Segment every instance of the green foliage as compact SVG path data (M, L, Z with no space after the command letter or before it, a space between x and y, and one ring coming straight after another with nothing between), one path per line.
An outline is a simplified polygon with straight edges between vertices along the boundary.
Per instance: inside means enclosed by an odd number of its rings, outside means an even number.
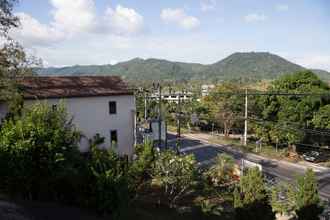
M242 117L244 106L244 100L241 96L231 95L225 93L237 93L242 91L239 85L234 83L224 83L219 85L211 92L209 96L207 96L202 100L202 104L207 108L208 113L209 114L205 115L208 122L212 123L216 122L216 127L217 127L224 131L225 136L229 136L229 134L233 128L240 129L243 127L243 123Z
M330 104L323 106L317 111L312 120L313 125L317 128L326 129L330 129Z
M299 219L306 220L311 220L318 219L318 215L322 213L323 209L324 208L320 206L320 199L318 191L317 181L314 173L311 169L307 169L304 176L299 176L296 181L295 188L295 194L296 212Z
M170 205L174 205L176 201L186 194L189 189L191 189L195 182L196 174L196 162L193 155L178 155L172 151L167 151L161 153L156 160L152 176L153 174L154 182L160 185L164 192L164 195L169 199Z
M128 182L128 161L122 158L118 157L116 153L111 150L98 149L97 145L92 145L87 160L86 170L83 170L84 174L84 182L80 187L81 192L80 193L82 205L95 209L101 213L109 213L113 216L118 216L127 207L130 200L130 194Z
M238 187L235 187L233 194L234 202L234 208L243 208L243 202L242 200L240 191Z
M226 154L222 153L217 155L215 162L215 164L208 169L205 174L207 179L215 186L221 186L224 184L228 183L233 180L233 177L235 162L233 158Z
M277 96L271 95L269 96L263 96L258 99L258 108L260 111L258 116L260 120L255 122L257 135L266 142L273 143L288 143L290 144L302 142L306 136L306 135L303 129L308 129L313 128L313 123L314 112L317 112L321 106L328 104L328 100L320 96ZM329 92L329 87L310 71L302 71L294 74L286 75L273 82L269 91L270 92L306 93L324 93ZM314 120L316 123L316 117Z
M291 215L294 211L296 209L295 198L295 194L292 185L285 183L281 183L272 188L271 201L272 210L277 213L279 213L283 215Z
M67 175L66 171L70 171L75 166L74 162L78 154L77 145L80 136L79 132L75 129L68 117L64 106L60 105L56 112L45 103L39 103L34 106L26 110L22 116L5 121L0 132L0 172L1 180L0 184L2 189L12 194L18 194L30 198L41 198L51 196L62 196L60 195L50 195L57 186L56 180L61 177Z
M101 213L108 213L114 216L118 216L124 208L128 206L132 190L129 186L129 162L127 158L121 158L111 151L98 149L98 145L105 140L97 134L90 142L91 146L90 152L83 157L78 150L78 143L81 134L76 130L66 112L65 106L61 104L54 111L46 102L37 104L23 111L22 115L6 120L0 131L0 192L29 199L57 201L88 207Z
M274 214L271 209L268 203L268 199L266 189L263 181L263 177L261 172L257 168L253 168L247 170L241 178L239 185L239 190L235 189L233 194L234 200L234 206L236 210L236 219L274 219Z
M17 86L17 79L23 76L32 75L32 69L30 68L32 65L37 66L41 64L41 61L36 59L35 57L28 57L25 52L22 46L21 46L10 37L8 33L13 28L17 28L20 24L17 16L13 12L14 5L19 2L17 0L1 0L0 7L0 36L3 42L0 48L0 102L5 101L9 104L9 109L11 114L20 113L22 102L19 89Z
M154 148L152 142L146 142L146 143L139 145L137 145L135 149L135 153L136 157L131 164L129 169L129 173L131 182L131 187L136 188L144 181L150 178L150 174L155 160L155 155Z

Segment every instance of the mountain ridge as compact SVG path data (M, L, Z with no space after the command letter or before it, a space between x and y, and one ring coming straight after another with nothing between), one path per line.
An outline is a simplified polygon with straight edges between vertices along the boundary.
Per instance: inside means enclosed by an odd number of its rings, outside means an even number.
M130 60L117 63L113 65L109 64L101 65L79 65L63 67L36 68L35 73L42 75L120 75L124 80L141 81L155 80L176 81L188 81L193 80L208 81L221 80L246 79L252 80L265 79L275 79L279 76L288 73L292 73L301 70L307 69L285 59L277 55L267 52L237 52L217 62L210 64L206 64L183 62L171 61L164 59L151 58L145 59L136 57ZM324 70L314 69L313 71L324 80L330 80L330 73Z

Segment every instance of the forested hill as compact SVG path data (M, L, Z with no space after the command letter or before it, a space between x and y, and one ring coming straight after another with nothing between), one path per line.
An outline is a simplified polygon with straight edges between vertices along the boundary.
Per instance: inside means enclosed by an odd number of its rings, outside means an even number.
M253 80L260 79L272 79L276 78L280 75L287 73L292 73L304 69L303 67L288 61L274 54L261 52L251 52L247 53L235 53L220 61L209 65L204 65L196 63L191 63L175 62L158 59L143 59L137 58L124 62L119 63L115 65L101 65L75 66L59 68L40 68L35 71L41 75L118 75L128 80L136 80L140 81L153 80L173 80L177 81L184 80L201 80L210 82L216 80L247 79ZM322 70L314 70L323 80L330 80L330 73Z

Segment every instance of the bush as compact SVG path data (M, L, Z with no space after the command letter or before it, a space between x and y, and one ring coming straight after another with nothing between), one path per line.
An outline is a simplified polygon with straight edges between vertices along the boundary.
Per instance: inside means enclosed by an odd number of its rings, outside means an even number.
M86 163L86 170L84 170L84 183L81 185L80 200L83 206L94 209L101 213L107 213L113 216L117 216L121 214L123 209L127 208L130 198L130 192L128 186L128 162L125 158L120 158L116 153L111 150L98 149L96 145L92 145Z
M130 180L130 184L132 188L138 188L140 184L147 180L151 178L150 174L155 160L155 155L154 148L152 142L146 142L146 143L139 145L136 146L135 151L135 157L130 166L129 171Z
M317 183L314 172L310 169L307 169L307 170L304 176L301 176L297 178L294 190L295 190L296 213L299 219L304 220L310 220L319 219L318 216L322 213L323 209L323 208L320 204L320 198L319 196Z
M6 121L5 122L0 132L0 189L1 193L22 197L26 199L42 200L63 202L90 208L98 211L102 213L109 213L113 216L118 216L124 208L128 205L130 197L130 190L128 186L128 159L119 157L112 151L98 149L97 145L101 143L103 139L98 134L91 142L91 151L83 157L78 150L77 144L79 140L80 136L79 132L75 129L68 117L64 106L60 105L55 111L45 103L39 103L24 111L23 115Z
M1 178L0 185L1 190L12 195L17 195L31 199L36 199L63 198L66 190L71 191L73 186L67 185L63 187L62 180L71 178L77 171L76 167L79 166L79 154L77 146L80 135L68 118L64 105L60 105L57 110L54 110L45 103L40 103L24 111L23 116L5 121L0 131L0 174Z
M234 159L230 156L226 154L218 154L215 161L215 164L209 168L210 169L205 172L205 175L208 181L214 186L218 187L230 182L233 180L234 169L235 163Z
M177 200L186 194L189 189L193 186L195 182L196 172L196 161L193 155L178 155L172 151L166 151L161 153L155 161L155 165L153 171L153 177L155 182L158 183L163 190L164 195L166 196L170 204L170 206L174 206Z
M279 184L274 187L273 187L271 195L271 202L272 210L276 213L277 213L281 216L292 216L294 213L296 207L295 200L295 195L292 184L283 183L279 183Z
M234 197L234 204L236 215L236 219L268 219L274 219L275 217L270 205L268 203L268 198L265 186L263 181L263 177L261 172L256 168L251 168L253 169L248 169L240 179L239 188L235 189L233 197Z

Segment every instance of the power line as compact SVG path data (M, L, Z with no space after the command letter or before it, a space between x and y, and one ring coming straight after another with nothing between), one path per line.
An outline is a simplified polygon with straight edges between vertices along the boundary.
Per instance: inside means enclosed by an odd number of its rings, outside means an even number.
M278 125L282 125L282 127L286 127L292 130L298 130L303 131L307 133L317 134L319 135L330 136L330 132L323 131L312 129L304 128L300 128L296 126L298 125L291 125L291 126L288 124L296 124L293 122L282 122L282 124L278 121L273 121L260 119L250 118L250 120L257 121L261 124L266 122L267 123L272 123ZM282 128L278 127L276 127L280 129Z
M257 92L247 93L247 94L243 92L216 92L217 95L229 95L246 96L244 95L253 96L259 95L264 96L329 96L330 98L330 92L328 93L292 93L277 91L279 92L274 91L276 92Z

